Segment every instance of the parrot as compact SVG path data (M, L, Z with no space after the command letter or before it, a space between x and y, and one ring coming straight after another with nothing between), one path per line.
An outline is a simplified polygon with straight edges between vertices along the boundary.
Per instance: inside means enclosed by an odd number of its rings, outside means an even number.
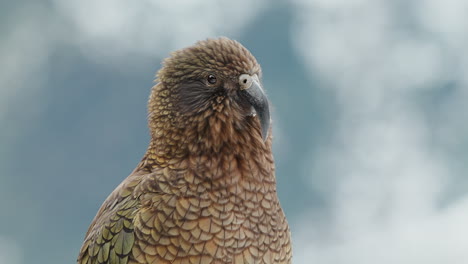
M145 154L132 173L117 186L104 202L91 223L86 234L77 259L77 264L150 264L256 263L260 264L291 263L292 256L291 233L287 220L278 198L272 144L272 133L269 101L262 83L262 69L250 51L237 41L226 37L218 37L199 41L191 46L172 52L162 63L161 69L157 72L148 102L148 125L150 133L150 141Z

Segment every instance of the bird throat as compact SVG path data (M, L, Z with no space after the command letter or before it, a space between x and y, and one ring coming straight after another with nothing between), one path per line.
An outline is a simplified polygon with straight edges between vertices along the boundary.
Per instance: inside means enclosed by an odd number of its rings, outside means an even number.
M196 122L187 123L184 129L173 129L167 127L163 130L156 127L152 128L153 133L152 138L146 153L136 170L145 170L149 172L162 168L166 168L177 170L188 170L201 177L222 185L230 185L247 178L271 181L274 168L271 147L271 138L265 142L258 135L254 136L259 131L252 131L252 124L248 124L243 127L237 126L219 114L203 118L197 118ZM254 122L248 120L244 122ZM255 118L250 116L246 118Z

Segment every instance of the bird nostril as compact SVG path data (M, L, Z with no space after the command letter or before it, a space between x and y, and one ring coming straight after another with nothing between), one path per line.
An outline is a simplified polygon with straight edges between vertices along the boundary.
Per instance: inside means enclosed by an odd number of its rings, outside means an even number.
M247 79L244 79L243 82L244 84L247 83Z

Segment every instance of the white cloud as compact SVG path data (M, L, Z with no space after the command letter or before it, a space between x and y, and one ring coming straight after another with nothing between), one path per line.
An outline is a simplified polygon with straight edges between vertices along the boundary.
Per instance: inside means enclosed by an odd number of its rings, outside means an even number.
M466 199L457 203L453 206L438 213L420 217L407 218L404 223L388 223L384 225L372 225L356 234L322 241L314 241L305 235L299 238L301 242L310 240L309 244L303 247L296 243L295 255L297 263L325 263L329 264L350 263L381 263L385 264L404 263L422 263L433 264L446 263L461 264L466 263L466 246L468 239L460 229L465 224L468 217L468 200ZM301 252L297 249L299 245Z
M409 1L360 0L350 1L295 1L298 15L294 35L296 47L311 72L315 74L335 92L339 108L338 118L332 142L323 144L306 162L309 172L312 159L315 182L311 182L312 188L321 192L330 201L327 216L321 216L316 212L305 212L303 221L295 225L296 230L305 230L296 240L295 255L299 263L467 263L468 253L464 248L468 243L468 229L464 226L468 219L467 206L468 194L458 201L450 201L445 208L440 205L449 182L454 180L460 173L454 166L458 161L450 159L446 154L448 148L457 148L453 142L463 138L467 140L468 131L461 113L466 113L466 102L467 45L468 20L464 14L468 5L462 1L420 1L416 4ZM440 91L448 81L457 80L458 85L434 117L426 115L418 97ZM445 128L433 131L434 123Z
M20 250L20 248L15 243L12 239L8 239L0 237L0 263L17 264L21 263Z
M49 52L49 30L48 32L49 25L48 21L44 15L44 10L36 6L29 6L20 11L15 17L15 21L10 21L14 26L10 28L2 38L0 45L0 70L0 124L11 115L18 117L18 113L13 112L16 109L30 109L25 106L24 102L30 103L33 109L36 105L33 99L38 94L41 83L45 78L47 71L42 67L46 62ZM38 109L32 113L28 112L27 114L34 115ZM35 16L30 15L35 11Z
M92 56L110 55L114 57L148 54L167 55L168 50L174 50L191 44L198 40L225 34L234 35L250 23L253 18L264 8L265 1L257 1L253 2L245 0L237 1L218 1L214 0L202 1L162 1L148 0L133 2L123 0L113 1L109 0L101 1L86 0L82 1L72 1L54 0L56 10L78 30L74 35L70 35L70 42L78 45Z

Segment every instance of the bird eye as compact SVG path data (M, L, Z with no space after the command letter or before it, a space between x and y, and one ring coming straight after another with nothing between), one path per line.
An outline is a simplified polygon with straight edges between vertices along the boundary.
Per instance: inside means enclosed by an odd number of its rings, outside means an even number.
M216 76L212 75L209 75L207 78L208 83L213 84L214 84L218 81L217 80Z

